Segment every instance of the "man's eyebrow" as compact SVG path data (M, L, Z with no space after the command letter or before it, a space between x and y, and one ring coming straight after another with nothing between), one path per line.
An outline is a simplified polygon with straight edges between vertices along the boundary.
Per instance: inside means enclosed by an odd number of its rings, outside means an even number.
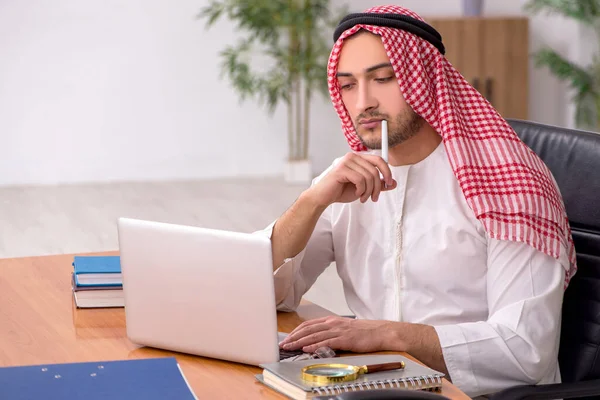
M375 70L388 67L392 67L392 64L388 62L389 63L381 63L374 66L370 67L365 70L367 72L371 72Z
M390 67L392 67L392 64L388 62L389 63L382 63L366 68L365 71L367 73L372 72L378 69ZM350 73L343 72L339 72L335 75L338 77L349 77L354 76Z

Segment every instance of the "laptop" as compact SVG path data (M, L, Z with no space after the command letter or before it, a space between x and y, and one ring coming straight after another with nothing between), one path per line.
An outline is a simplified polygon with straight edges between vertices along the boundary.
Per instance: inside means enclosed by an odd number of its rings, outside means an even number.
M277 320L270 239L262 235L227 231L127 218L120 218L117 223L124 296L127 336L133 342L141 345L258 366L263 363L275 362L301 353L280 351L278 344L283 335L277 331Z

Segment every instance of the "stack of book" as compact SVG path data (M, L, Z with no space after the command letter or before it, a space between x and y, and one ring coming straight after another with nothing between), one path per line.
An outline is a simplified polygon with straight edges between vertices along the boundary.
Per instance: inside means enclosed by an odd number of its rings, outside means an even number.
M78 308L124 307L124 301L120 260L120 256L75 256L73 261L72 286L74 302Z

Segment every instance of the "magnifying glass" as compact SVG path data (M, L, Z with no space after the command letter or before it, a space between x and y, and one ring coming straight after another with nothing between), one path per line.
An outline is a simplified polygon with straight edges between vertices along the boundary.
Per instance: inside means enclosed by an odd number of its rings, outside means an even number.
M376 364L359 366L335 363L327 364L315 364L307 366L302 369L302 378L306 381L311 383L322 384L334 383L351 381L357 379L359 375L383 371L402 369L406 366L404 362L393 362L391 363Z

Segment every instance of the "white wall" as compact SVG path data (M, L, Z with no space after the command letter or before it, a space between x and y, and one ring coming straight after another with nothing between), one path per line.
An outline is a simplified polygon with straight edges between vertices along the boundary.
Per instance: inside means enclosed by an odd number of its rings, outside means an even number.
M209 0L125 0L86 1L82 0L5 0L0 2L0 185L71 183L86 181L188 179L210 177L280 175L287 149L285 115L282 108L272 119L259 107L250 103L239 105L236 95L226 81L220 81L218 52L237 37L225 21L207 32L195 15ZM317 173L347 149L337 118L328 100L316 99L312 119L311 156ZM571 119L565 87L545 71L536 70L531 76L531 120L569 126ZM581 57L580 30L574 23L553 17L534 17L531 26L532 50L546 42L570 57ZM424 15L460 15L460 0L407 0L400 3ZM520 14L522 0L487 1L487 14ZM381 2L353 0L351 9L358 11Z
M7 0L0 3L0 184L45 183L113 180L142 180L254 175L280 175L286 153L285 114L280 112L271 120L261 108L250 103L241 106L227 81L219 81L218 52L236 37L228 24L222 23L207 32L195 16L207 1L131 0L127 1L37 0ZM333 131L337 124L330 106L319 114L327 123L314 119L314 133L322 138L319 146L313 146L313 156L318 167L323 168L333 141L343 145L342 139Z

